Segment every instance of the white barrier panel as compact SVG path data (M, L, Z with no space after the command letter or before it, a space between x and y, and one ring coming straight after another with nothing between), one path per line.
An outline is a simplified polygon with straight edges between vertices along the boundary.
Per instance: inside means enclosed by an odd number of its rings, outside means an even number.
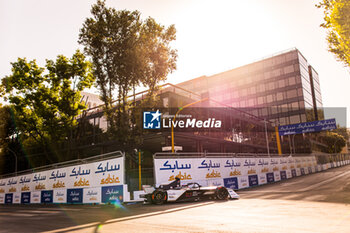
M245 188L286 179L314 172L312 168L316 163L316 157L311 157L264 158L224 158L216 157L194 158L155 158L154 160L156 185L164 184L173 181L177 177L181 179L182 183L197 182L202 185L217 185L222 183L227 187L231 187L235 189Z
M277 182L275 181L280 181L281 180L280 176L280 172L278 171L274 171L274 181Z
M266 177L266 173L260 173L258 176L258 181L260 185L268 183L267 182Z
M13 203L16 204L20 204L21 202L21 193L19 192L15 192L17 193L13 193Z
M56 203L66 203L67 201L67 190L65 189L55 189L53 194L53 202Z
M80 194L79 201L83 198L83 189L87 189L86 196L87 203L101 203L101 188L108 186L119 186L123 187L124 183L124 157L119 157L117 158L91 163L44 171L0 180L0 194L3 194L6 203L21 203L21 193L26 193L25 201L30 199L30 203L53 203L67 203L68 198L67 195L68 190L71 190L71 194ZM88 197L89 190L91 194L97 193L98 197ZM120 191L121 197L126 191ZM70 198L73 202L77 199L76 198ZM26 196L30 194L30 198Z
M0 204L4 204L5 202L5 193L0 193Z
M248 180L248 176L242 176L238 177L238 188L241 189L248 188L249 186Z
M30 203L34 204L37 203L41 203L41 192L39 191L34 191L36 192L31 192L31 194Z
M101 203L101 188L85 188L83 191L83 203Z

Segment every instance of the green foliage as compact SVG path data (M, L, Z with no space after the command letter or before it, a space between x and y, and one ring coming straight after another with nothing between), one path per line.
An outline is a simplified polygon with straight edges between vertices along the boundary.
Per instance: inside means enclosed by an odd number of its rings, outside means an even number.
M340 153L346 142L344 137L342 135L332 132L327 132L326 134L320 137L321 141L328 146L323 152L330 153Z
M85 107L84 103L80 102L80 91L93 86L94 78L91 72L91 66L90 62L86 61L84 56L80 51L76 51L76 53L69 59L61 55L57 57L56 61L46 60L46 74L44 68L38 66L35 60L29 62L24 58L18 58L17 62L12 63L12 74L3 78L1 86L2 96L10 103L10 107L13 113L17 129L22 138L30 138L46 149L50 145L58 143L63 140L72 137L71 131L77 126L77 117Z
M159 24L154 19L149 18L144 21L140 19L140 13L137 11L129 11L125 10L117 11L113 8L108 8L103 1L98 1L91 9L92 17L86 19L80 32L79 39L79 43L85 46L85 51L91 58L93 62L93 70L100 93L101 98L104 103L106 115L109 125L109 131L113 137L119 140L121 144L127 143L134 138L133 125L135 125L135 116L139 114L132 114L133 106L130 105L132 101L128 96L138 86L142 85L149 88L148 96L147 100L151 103L156 93L158 83L166 79L168 73L173 71L176 67L176 60L177 56L176 51L171 49L170 42L174 40L176 31L173 25L167 28ZM115 105L114 99L118 102Z
M333 132L338 134L342 136L343 136L346 141L349 139L349 135L346 127L339 127L339 125L337 125L337 129L334 129Z
M335 54L338 60L342 62L345 66L350 67L350 1L346 0L322 0L316 7L324 9L324 20L325 22L320 25L328 30L327 39L329 47L329 51Z

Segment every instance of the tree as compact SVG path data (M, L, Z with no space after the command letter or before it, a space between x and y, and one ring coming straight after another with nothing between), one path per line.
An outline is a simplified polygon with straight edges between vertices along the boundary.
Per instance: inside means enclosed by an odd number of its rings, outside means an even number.
M104 103L106 115L109 125L109 130L120 142L124 144L133 139L131 131L132 119L130 119L130 101L127 97L138 85L143 85L149 88L149 97L154 96L159 82L165 80L169 72L172 72L176 67L176 60L177 56L176 51L171 49L170 42L174 40L176 31L173 25L167 28L159 24L154 19L149 18L144 21L140 19L140 13L137 11L129 11L125 10L117 11L113 8L107 8L104 1L98 1L91 9L92 17L86 19L80 32L79 39L79 43L85 46L85 53L90 56L93 62L93 70L100 93L101 98ZM114 104L116 99L117 105Z
M15 134L15 127L11 118L11 114L10 109L8 106L2 106L0 103L0 120L1 118L0 127L0 171L6 171L6 159L5 157L7 153L9 147L10 141L10 137Z
M48 148L64 140L73 138L73 133L74 129L77 125L77 117L86 106L80 102L81 97L80 92L86 88L90 88L95 80L91 72L91 63L85 60L85 56L80 51L76 51L76 53L69 59L60 54L55 61L49 60L46 61L46 74L44 68L38 66L35 60L27 62L26 58L18 58L17 62L12 63L12 74L3 78L1 86L2 96L10 103L10 107L13 114L17 129L21 138L25 139L29 138L33 140L47 152Z
M326 132L326 134L320 137L321 141L328 146L323 152L332 153L340 153L343 147L345 146L346 142L345 138L341 135L333 132Z
M345 66L350 67L350 1L346 0L322 0L316 7L324 9L324 20L325 22L320 25L327 29L327 38L329 49L329 51L335 54L337 59L342 62Z

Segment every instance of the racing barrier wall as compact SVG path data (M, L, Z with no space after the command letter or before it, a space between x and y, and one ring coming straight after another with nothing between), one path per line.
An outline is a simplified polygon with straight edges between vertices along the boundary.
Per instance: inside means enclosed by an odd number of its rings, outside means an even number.
M210 157L210 156L194 158L185 158L166 156L160 156L154 155L154 171L156 186L173 181L176 177L180 178L182 183L196 182L204 186L223 186L236 190L255 186L287 179L299 176L322 171L331 168L345 165L350 163L350 160L329 163L321 165L317 163L316 156L292 157L258 157L254 158L250 157L236 157L232 156L218 157Z
M124 156L121 156L101 161L54 169L3 179L0 179L0 204L39 203L69 203L73 204L86 203L104 203L123 202L124 198L127 193L127 186L124 181L125 170L124 167Z

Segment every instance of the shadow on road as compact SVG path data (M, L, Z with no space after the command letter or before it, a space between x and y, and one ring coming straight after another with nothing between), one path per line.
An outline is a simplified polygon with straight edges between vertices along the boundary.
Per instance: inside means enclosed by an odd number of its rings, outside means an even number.
M201 201L199 202L175 203L171 203L163 205L144 205L140 203L135 204L115 205L58 205L0 205L0 221L1 225L6 226L5 232L69 232L94 227L94 232L98 232L100 226L118 222L165 214L212 204L216 202L210 201Z
M247 189L240 192L241 198L250 199L272 199L287 200L306 201L327 202L347 204L350 204L350 173L349 166L336 168L321 172L298 177L273 183Z

